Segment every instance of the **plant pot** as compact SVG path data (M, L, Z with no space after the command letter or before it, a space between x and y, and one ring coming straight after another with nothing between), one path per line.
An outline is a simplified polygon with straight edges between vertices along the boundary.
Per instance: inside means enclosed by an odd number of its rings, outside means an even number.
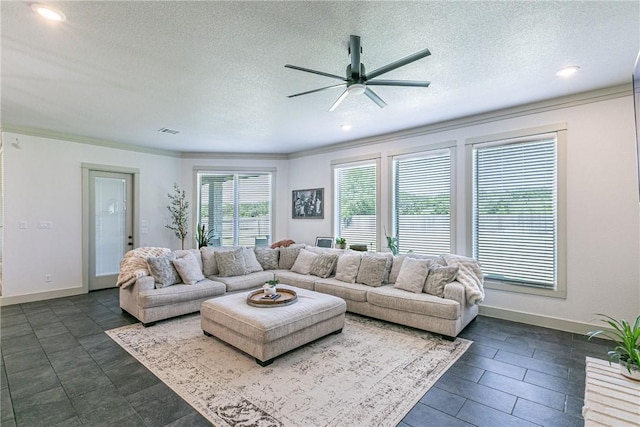
M621 374L627 378L628 378L635 381L640 381L640 367L633 365L632 364L631 370L631 374L627 368L625 363L620 362L619 365L619 370Z
M346 243L342 244L335 244L335 247L338 249L346 249Z
M272 296L276 294L276 287L274 286L265 285L263 288L264 292L264 294L268 296Z

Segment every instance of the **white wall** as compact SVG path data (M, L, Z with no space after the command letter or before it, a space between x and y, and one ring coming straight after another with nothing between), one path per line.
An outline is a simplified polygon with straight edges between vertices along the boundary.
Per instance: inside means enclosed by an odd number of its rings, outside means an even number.
M288 238L288 232L287 209L289 197L287 190L289 186L288 160L284 159L254 158L240 158L216 157L212 154L211 156L195 158L183 158L181 162L181 181L192 206L196 207L197 197L195 193L196 179L196 170L210 168L217 171L224 171L259 170L275 170L275 184L273 189L275 202L273 208L275 232L272 236L272 242ZM194 230L197 225L195 216L190 216L191 226L190 230ZM195 241L191 237L189 244L194 246Z
M137 218L149 222L148 233L140 236L139 246L175 246L180 244L169 229L163 228L168 219L167 194L172 188L173 182L180 182L180 158L149 154L39 137L3 132L2 136L4 144L4 237L2 303L54 295L58 292L80 293L83 285L82 246L82 163L88 163L140 169L140 211ZM38 229L38 221L52 221L54 227L50 230ZM19 229L19 221L27 221L28 229ZM17 137L20 142L20 150L11 145ZM44 281L44 274L51 274L53 279L48 283Z
M465 139L566 122L568 131L567 159L567 299L534 296L488 289L483 306L488 309L494 308L506 315L513 310L525 321L537 317L539 323L551 326L591 323L595 318L594 313L604 312L619 318L635 318L640 311L640 274L638 270L640 234L638 192L636 176L633 101L631 96L590 103L476 125L471 125L411 138L401 138L391 141L291 159L289 164L290 190L298 188L325 187L325 220L289 220L289 234L295 241L313 242L316 236L332 236L333 192L331 188L331 160L381 153L381 223L390 229L388 207L390 203L388 153L405 148L441 143L453 140L457 142L456 252L465 254L469 236L465 219L467 207L465 181L468 167L465 163Z

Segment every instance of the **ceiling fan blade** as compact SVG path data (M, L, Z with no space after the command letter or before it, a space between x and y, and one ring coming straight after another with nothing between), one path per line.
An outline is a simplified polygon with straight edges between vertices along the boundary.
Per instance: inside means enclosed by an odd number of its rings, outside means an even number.
M285 67L297 70L311 73L328 77L337 79L342 81L346 81L346 78L342 77L332 74L326 73L319 71L305 68L288 64L286 64Z
M411 81L389 80L373 80L365 82L368 86L372 85L383 86L396 86L417 87L429 87L430 83L429 81Z
M365 90L365 94L381 108L383 108L387 105L374 91L367 87Z
M350 44L351 66L351 78L356 81L359 80L361 68L360 63L360 55L361 51L360 38L359 36L351 35L350 38Z
M334 103L330 108L330 109L327 111L332 112L342 103L349 93L346 89Z
M346 83L341 83L343 84L339 84L321 88L308 91L291 95L288 96L288 98L296 97L299 96L313 93L329 89L346 86Z
M425 49L401 59L386 65L377 69L370 73L365 76L367 80L369 80L393 70L430 55L429 49Z

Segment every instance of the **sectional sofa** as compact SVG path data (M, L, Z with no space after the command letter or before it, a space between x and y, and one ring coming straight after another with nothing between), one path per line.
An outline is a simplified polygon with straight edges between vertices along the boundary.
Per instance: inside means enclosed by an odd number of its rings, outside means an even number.
M259 288L268 280L277 279L282 284L333 295L345 299L347 311L417 328L453 338L478 315L478 303L483 299L482 274L475 260L454 255L422 256L414 254L395 256L386 252L360 252L300 245L293 245L287 248L213 247L172 252L167 249L155 248L154 256L143 250L140 256L128 256L140 267L147 262L147 272L142 267L136 270L135 277L120 279L120 307L147 326L157 321L198 311L202 302L221 295ZM126 256L121 265L121 277L127 269Z

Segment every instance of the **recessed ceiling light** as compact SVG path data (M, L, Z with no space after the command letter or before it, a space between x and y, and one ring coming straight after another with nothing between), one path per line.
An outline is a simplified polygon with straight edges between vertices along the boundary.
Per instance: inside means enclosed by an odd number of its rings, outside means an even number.
M31 9L37 13L45 18L53 21L62 22L66 20L66 16L60 11L56 9L46 5L42 4L32 4Z
M556 74L556 75L560 77L569 77L575 74L580 68L579 66L571 66L560 69Z
M348 131L352 129L352 125L348 124L344 124L340 126L343 131Z

